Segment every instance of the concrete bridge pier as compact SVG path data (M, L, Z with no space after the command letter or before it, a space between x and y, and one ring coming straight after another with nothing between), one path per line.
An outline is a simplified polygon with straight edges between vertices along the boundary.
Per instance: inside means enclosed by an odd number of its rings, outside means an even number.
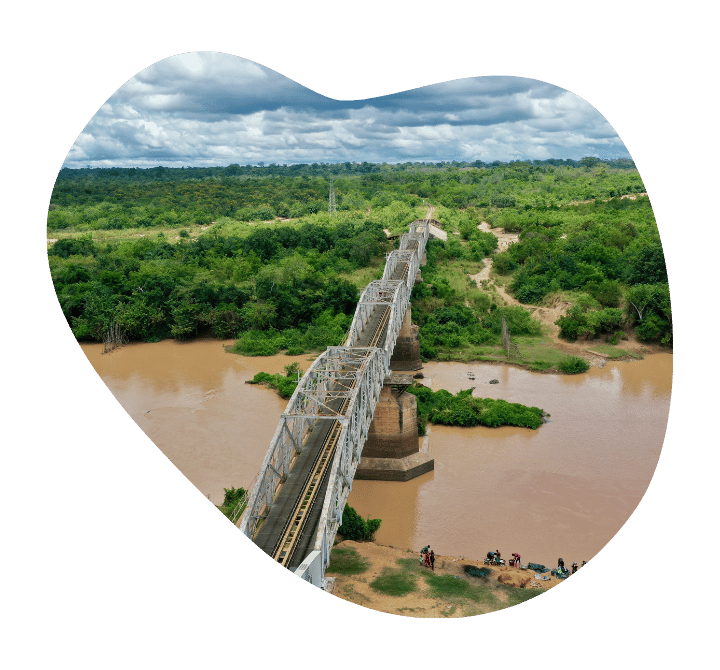
M434 460L419 450L419 441L417 421L417 402L415 396L405 392L403 385L398 388L387 382L382 388L375 412L355 475L355 479L368 480L407 481L434 469ZM410 384L412 380L411 375L406 375Z
M408 305L403 322L402 326L399 332L390 362L390 368L394 371L416 371L422 369L422 360L420 356L419 345L419 327L411 323L411 306Z
M411 374L403 374L423 368L420 356L418 327L411 323L411 310L409 304L397 339L390 365L392 370L390 379L386 379L381 392L354 479L375 480L407 481L434 469L434 460L419 450L419 439L417 421L417 397L404 391L414 381Z

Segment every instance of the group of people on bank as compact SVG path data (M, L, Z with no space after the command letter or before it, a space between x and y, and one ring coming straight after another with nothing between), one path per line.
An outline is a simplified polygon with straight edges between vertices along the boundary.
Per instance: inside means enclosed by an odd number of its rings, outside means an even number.
M573 562L570 571L565 567L564 561L561 557L558 560L558 566L555 573L559 578L565 578L571 574L575 574L580 567L586 565L587 561L582 560L582 565L578 566L577 562Z
M583 560L580 567L577 562L573 562L569 571L566 567L563 558L558 558L558 568L551 572L562 580L571 574L575 574L579 568L585 566L587 561ZM420 560L423 565L431 568L434 572L435 556L434 550L433 551L428 544L420 550ZM521 557L519 553L515 552L509 561L509 565L515 567L523 569L540 569L541 572L548 570L543 566L538 564L530 563L526 566L521 565ZM499 565L504 565L505 561L502 558L499 550L488 552L485 561L486 564Z
M434 571L435 557L434 551L430 549L430 545L426 545L420 552L421 562L424 566L429 567Z

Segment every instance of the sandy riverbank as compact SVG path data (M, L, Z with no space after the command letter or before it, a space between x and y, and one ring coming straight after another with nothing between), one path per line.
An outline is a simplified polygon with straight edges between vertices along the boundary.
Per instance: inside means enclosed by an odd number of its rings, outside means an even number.
M482 559L437 555L434 573L420 565L418 552L374 543L361 543L347 540L336 545L335 549L355 551L367 565L366 571L355 575L341 575L327 572L332 579L332 592L335 596L377 611L406 616L426 618L440 617L453 618L477 615L499 610L522 602L564 581L544 572L546 580L538 579L534 571L505 566L485 566ZM414 575L416 589L403 596L387 595L370 586L377 577L390 572ZM488 575L482 579L466 573L465 566L488 569ZM465 584L457 583L454 589L451 580L462 580ZM433 583L433 577L443 578Z

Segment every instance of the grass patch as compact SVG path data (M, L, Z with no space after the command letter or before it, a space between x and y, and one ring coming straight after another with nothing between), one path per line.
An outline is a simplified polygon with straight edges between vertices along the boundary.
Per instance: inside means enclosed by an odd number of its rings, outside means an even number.
M548 369L556 365L565 358L566 354L554 346L551 340L546 337L524 337L513 337L513 342L517 345L519 352L519 357L512 359L540 370Z
M452 575L440 575L430 574L425 577L430 590L430 596L443 599L460 597L475 600L477 599L475 592L476 591L467 581Z
M354 575L361 574L369 569L369 565L358 553L355 549L349 548L334 548L331 550L330 561L326 572L341 575Z
M536 372L542 372L549 369L553 367L553 365L551 362L540 360L536 360L529 364L529 369Z
M196 239L211 227L210 225L185 224L174 226L137 227L118 229L99 229L86 225L80 225L70 228L58 230L47 230L47 239L77 239L90 232L94 243L133 241L144 237L155 238L161 233L169 243L174 243L182 239Z
M429 590L430 597L441 599L456 605L461 605L465 602L482 603L486 605L497 605L497 599L489 588L486 587L474 586L464 579L451 575L438 575L430 573L425 577Z
M523 588L512 586L499 584L498 589L505 594L507 599L500 607L501 609L513 606L527 601L545 592L544 590Z
M373 581L368 585L374 590L386 595L400 597L408 594L417 589L416 576L410 572L403 570L393 570L389 568L385 568L381 574Z
M635 358L639 358L641 357L633 352L622 349L609 344L600 344L592 347L592 350L608 358L613 359L623 358L629 356Z
M368 603L370 600L370 598L364 594L356 591L353 584L347 584L343 587L342 592L343 596L347 599L358 604Z
M426 568L421 564L419 558L411 558L407 559L398 559L397 564L406 571L415 574L423 574L426 572Z

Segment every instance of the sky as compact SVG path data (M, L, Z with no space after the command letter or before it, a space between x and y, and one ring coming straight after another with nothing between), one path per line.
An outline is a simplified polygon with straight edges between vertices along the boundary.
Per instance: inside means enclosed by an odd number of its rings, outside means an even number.
M231 164L276 164L354 162L391 163L423 161L504 161L595 156L601 158L630 158L628 151L614 129L594 107L572 92L544 82L523 77L491 76L463 78L365 100L337 100L323 96L273 70L250 60L218 52L190 52L161 60L130 79L103 104L79 136L64 161L64 167L225 166Z

